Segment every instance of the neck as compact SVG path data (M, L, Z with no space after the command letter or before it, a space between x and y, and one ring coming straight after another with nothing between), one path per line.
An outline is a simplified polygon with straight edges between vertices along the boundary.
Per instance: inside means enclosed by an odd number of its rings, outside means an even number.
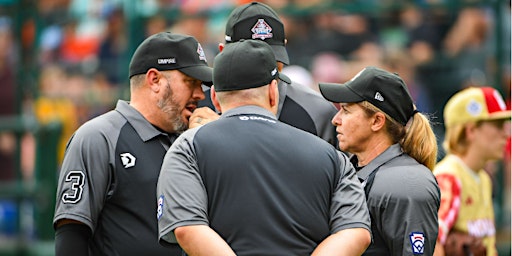
M382 153L389 148L392 144L389 140L385 139L376 139L372 141L369 142L366 148L366 149L368 149L361 152L354 153L357 157L358 162L358 166L365 166Z

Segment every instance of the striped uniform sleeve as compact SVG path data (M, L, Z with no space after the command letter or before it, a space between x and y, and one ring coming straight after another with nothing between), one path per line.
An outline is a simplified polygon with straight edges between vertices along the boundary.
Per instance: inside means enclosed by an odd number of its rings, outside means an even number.
M437 180L441 191L441 202L439 212L439 230L438 239L444 246L449 231L453 226L458 215L460 209L461 195L461 183L459 179L455 176L451 174L442 173L435 176Z

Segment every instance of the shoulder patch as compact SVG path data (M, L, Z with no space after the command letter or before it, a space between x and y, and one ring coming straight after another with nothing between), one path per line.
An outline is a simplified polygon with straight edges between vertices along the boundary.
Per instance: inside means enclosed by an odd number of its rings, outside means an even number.
M63 193L62 198L61 197L63 203L67 203L74 204L80 201L82 197L83 189L83 187L85 183L85 173L82 171L69 171L65 177L65 182L70 184L70 187Z
M419 232L412 232L410 235L410 241L412 249L412 252L415 254L423 254L424 252L424 248L425 238L423 233Z
M159 220L163 214L164 198L164 196L162 195L160 195L157 201L157 220Z

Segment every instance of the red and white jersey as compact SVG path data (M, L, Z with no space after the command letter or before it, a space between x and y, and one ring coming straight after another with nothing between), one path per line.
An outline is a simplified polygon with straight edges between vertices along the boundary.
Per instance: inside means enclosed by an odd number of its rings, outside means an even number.
M454 155L447 155L443 160L438 163L434 169L434 174L441 190L441 203L439 211L439 240L443 245L450 230L454 230L467 233L474 236L483 238L483 242L487 248L487 255L497 255L497 251L495 245L495 235L496 231L495 227L492 197L492 183L488 173L483 170L474 171L467 167L461 159Z

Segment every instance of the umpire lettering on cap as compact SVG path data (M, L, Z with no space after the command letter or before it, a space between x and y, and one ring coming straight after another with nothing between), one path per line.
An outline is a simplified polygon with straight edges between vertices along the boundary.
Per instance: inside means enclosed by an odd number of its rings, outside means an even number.
M218 120L186 131L176 141L165 156L157 186L158 204L157 212L160 244L178 243L189 255L255 255L360 255L371 242L370 221L363 190L347 157L331 145L316 136L276 120L277 103L280 99L277 84L278 72L274 55L270 46L258 40L242 40L227 45L223 52L215 57L213 81L213 102L223 113Z
M212 69L208 66L201 46L194 37L166 32L162 32L148 37L138 46L129 64L130 88L130 101L119 100L115 109L91 120L80 127L69 141L60 173L57 194L57 200L54 219L56 255L70 256L91 255L153 255L181 256L182 252L179 247L165 248L158 243L155 199L156 184L164 155L175 138L188 127L188 120L198 101L204 99L202 83L212 83Z

